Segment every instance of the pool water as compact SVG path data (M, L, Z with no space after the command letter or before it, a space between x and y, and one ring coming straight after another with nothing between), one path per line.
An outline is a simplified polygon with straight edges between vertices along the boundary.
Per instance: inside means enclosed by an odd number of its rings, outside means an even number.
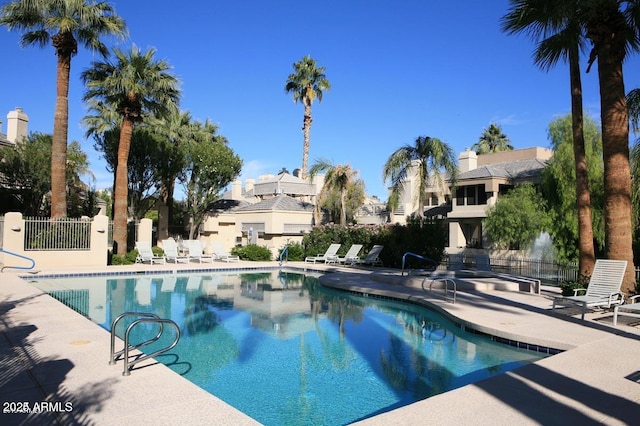
M494 342L484 336L467 333L428 309L393 301L357 296L326 289L319 284L317 274L288 271L269 270L261 272L218 272L184 275L179 274L51 279L37 280L34 284L108 330L113 319L123 312L152 312L179 323L182 335L179 343L171 352L156 358L179 374L265 425L342 425L400 407L513 369L544 357L541 353L522 350ZM133 343L155 336L157 326L145 325L134 328ZM117 334L123 337L124 324Z

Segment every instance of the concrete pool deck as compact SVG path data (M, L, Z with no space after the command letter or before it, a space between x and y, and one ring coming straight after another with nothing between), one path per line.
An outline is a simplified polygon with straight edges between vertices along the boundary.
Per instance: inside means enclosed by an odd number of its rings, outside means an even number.
M385 271L380 269L345 268L289 262L289 267L336 271L322 279L323 285L359 292L384 295L417 303L426 303L461 325L505 339L565 350L559 354L484 381L457 389L359 422L363 425L454 424L598 424L617 425L637 423L640 410L640 321L621 316L618 327L612 327L612 312L595 311L588 313L585 321L579 320L579 309L551 312L551 300L557 289L544 287L541 295L511 291L459 291L455 305L418 288L386 282L373 275ZM109 334L97 325L43 293L17 276L27 274L8 271L0 274L0 399L3 403L0 424L120 425L125 424L150 425L251 425L257 422L160 364L153 362L122 377L122 362L108 366ZM77 268L73 270L43 270L39 274L139 271L275 266L275 262L217 263L183 265L136 265L102 268ZM9 413L25 406L27 401L31 409L36 403L45 411L38 413Z

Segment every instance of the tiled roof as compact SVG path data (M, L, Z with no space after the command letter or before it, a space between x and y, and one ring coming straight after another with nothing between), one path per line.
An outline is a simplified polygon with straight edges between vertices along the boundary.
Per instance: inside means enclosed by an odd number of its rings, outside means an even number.
M531 178L537 176L546 165L545 161L538 159L528 159L509 162L485 165L461 174L459 180L499 177L512 180Z
M264 200L255 204L249 204L237 209L237 211L277 210L280 211L313 211L314 207L312 204L295 199L286 195L278 195L278 196Z
M245 206L249 205L249 203L245 201L238 200L224 199L219 199L214 202L210 204L207 210L209 212L219 213L235 211Z

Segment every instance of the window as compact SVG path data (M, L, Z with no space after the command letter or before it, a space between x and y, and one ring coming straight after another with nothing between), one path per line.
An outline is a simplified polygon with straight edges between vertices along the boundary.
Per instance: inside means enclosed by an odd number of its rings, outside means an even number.
M456 204L460 206L463 205L487 205L487 195L484 184L480 184L478 185L470 185L457 188L456 193Z

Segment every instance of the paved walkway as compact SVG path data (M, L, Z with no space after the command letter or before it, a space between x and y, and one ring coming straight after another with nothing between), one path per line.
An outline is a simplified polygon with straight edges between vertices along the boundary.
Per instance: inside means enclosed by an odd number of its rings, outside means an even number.
M327 274L322 282L329 286L408 299L416 303L427 303L460 324L507 339L565 350L561 353L503 375L433 397L360 422L365 425L462 424L637 424L640 413L640 327L623 317L618 327L611 327L611 313L593 311L581 322L578 310L570 311L574 316L550 313L552 289L546 289L541 296L520 292L487 290L458 292L455 305L410 284L387 279L378 268L374 274L369 270L353 269L346 273ZM256 425L254 420L199 388L161 364L139 369L126 378L122 376L122 363L108 366L109 334L93 323L49 297L11 272L0 273L0 399L3 411L0 415L0 424L121 425ZM211 268L211 264L108 267L108 271ZM37 405L41 413L8 413L26 407L33 409ZM273 262L263 264L242 262L241 266L275 266ZM215 263L220 268L238 265ZM305 264L291 262L289 266L301 267ZM48 270L40 273L54 273L62 271ZM474 278L467 278L467 283L474 284ZM72 272L96 272L86 269Z

